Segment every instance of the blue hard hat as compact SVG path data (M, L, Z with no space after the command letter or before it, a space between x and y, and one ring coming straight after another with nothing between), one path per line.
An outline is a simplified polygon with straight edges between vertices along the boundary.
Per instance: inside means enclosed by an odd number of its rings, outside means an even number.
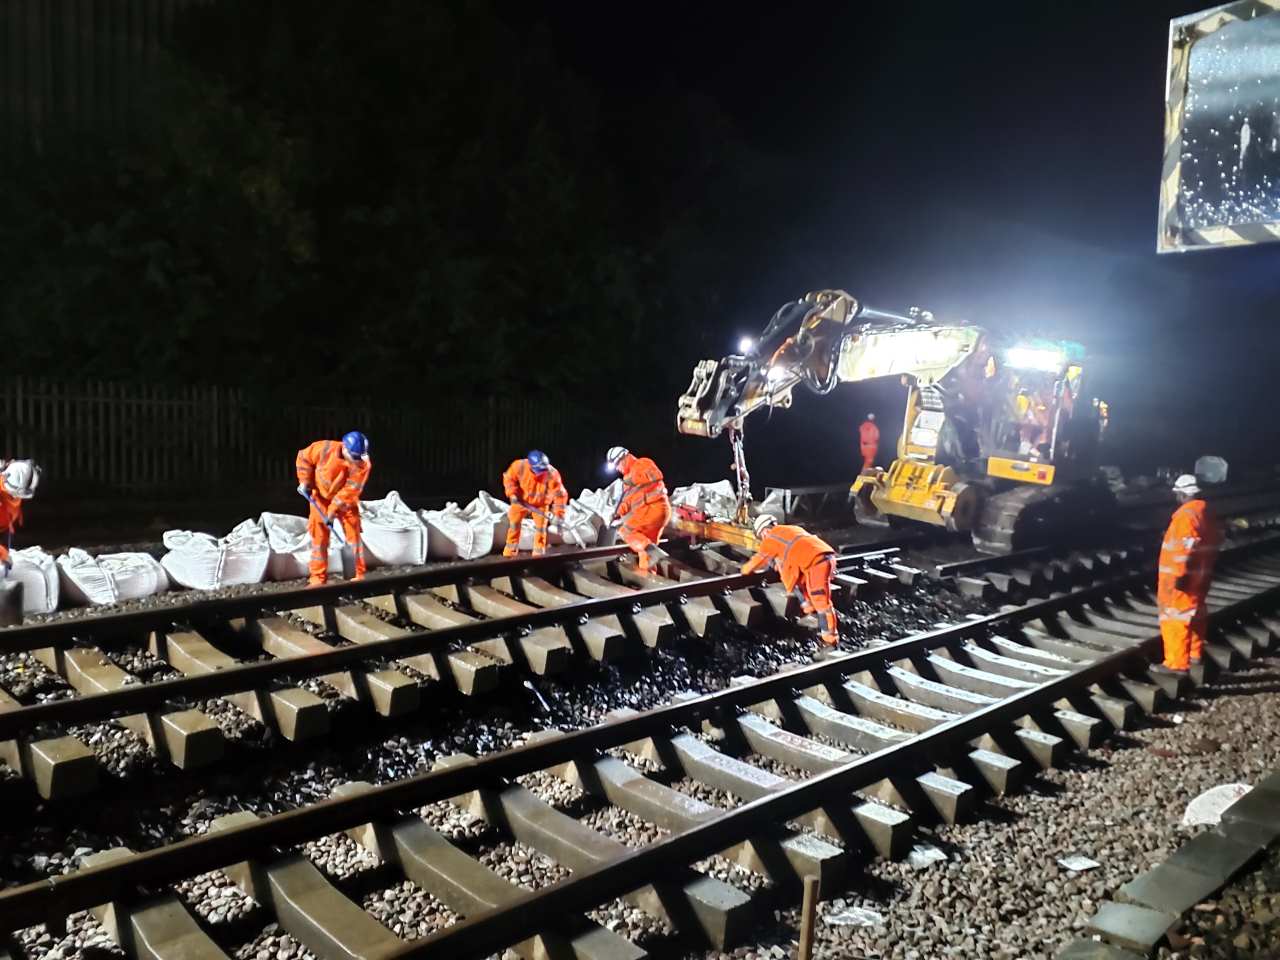
M363 457L367 454L368 446L368 439L362 432L356 431L352 431L345 434L342 439L343 445L350 455L357 458Z
M531 450L528 454L527 459L531 469L536 473L540 474L546 472L550 467L550 462L548 456L543 452L539 450Z

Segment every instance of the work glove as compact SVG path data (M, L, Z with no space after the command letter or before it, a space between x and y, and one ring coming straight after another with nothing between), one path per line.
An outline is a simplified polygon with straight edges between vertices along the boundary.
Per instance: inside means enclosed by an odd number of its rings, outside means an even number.
M309 498L311 495L312 488L311 484L305 482L298 484L297 491L302 495Z
M508 497L510 505L516 505L519 499L517 495L512 495Z

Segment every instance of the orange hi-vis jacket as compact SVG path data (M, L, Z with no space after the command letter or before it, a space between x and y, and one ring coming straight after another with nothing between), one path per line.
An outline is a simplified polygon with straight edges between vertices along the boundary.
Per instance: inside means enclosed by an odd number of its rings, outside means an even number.
M1158 599L1161 607L1186 610L1199 606L1207 593L1221 540L1221 532L1212 511L1204 499L1192 499L1181 505L1174 513L1165 534L1158 561ZM1185 578L1182 589L1175 585L1180 578Z
M0 486L0 533L11 534L22 522L23 500L10 494ZM8 562L9 552L6 543L0 540L0 563Z
M874 456L878 448L880 437L880 431L876 424L870 420L866 420L859 425L860 444L860 451L864 454L870 453Z
M525 505L546 511L549 506L557 516L562 516L569 497L559 472L556 468L550 467L540 475L533 471L527 459L519 459L512 462L502 477L504 492L508 498L515 497Z
M654 504L670 505L663 474L651 458L628 455L623 471L623 494L614 516L623 517L641 508Z
M741 569L742 574L752 573L768 565L778 566L783 586L788 592L794 589L808 569L821 560L830 559L835 553L835 549L818 537L795 525L774 525L767 530L761 539L756 553Z
M367 459L353 462L344 457L342 442L337 440L318 440L298 452L295 465L299 482L311 485L317 501L323 507L328 507L331 515L357 510L366 483L371 472L371 462Z

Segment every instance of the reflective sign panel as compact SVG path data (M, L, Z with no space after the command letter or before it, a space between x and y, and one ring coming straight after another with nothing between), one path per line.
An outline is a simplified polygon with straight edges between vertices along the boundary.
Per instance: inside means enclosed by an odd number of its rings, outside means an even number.
M1277 241L1280 235L1280 0L1246 0L1171 21L1166 103L1165 144L1157 249L1168 252Z

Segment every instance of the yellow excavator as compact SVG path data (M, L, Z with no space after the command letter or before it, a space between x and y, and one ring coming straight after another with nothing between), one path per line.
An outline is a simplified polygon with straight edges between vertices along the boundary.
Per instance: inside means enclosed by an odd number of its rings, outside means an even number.
M850 487L855 514L861 521L916 522L971 534L978 549L996 554L1059 540L1108 522L1115 501L1097 468L1097 451L1108 420L1106 403L1085 396L1085 349L1072 341L1033 339L1011 342L973 323L944 323L917 307L903 313L875 309L842 290L821 290L780 308L759 338L740 343L740 354L700 362L678 404L677 427L682 434L713 438L727 432L733 448L737 486L736 515L729 520L676 515L674 526L695 536L753 546L749 524L752 502L743 444L744 420L759 408L790 408L797 384L824 396L838 385L898 375L906 389L905 415L896 457L888 467L865 470Z

